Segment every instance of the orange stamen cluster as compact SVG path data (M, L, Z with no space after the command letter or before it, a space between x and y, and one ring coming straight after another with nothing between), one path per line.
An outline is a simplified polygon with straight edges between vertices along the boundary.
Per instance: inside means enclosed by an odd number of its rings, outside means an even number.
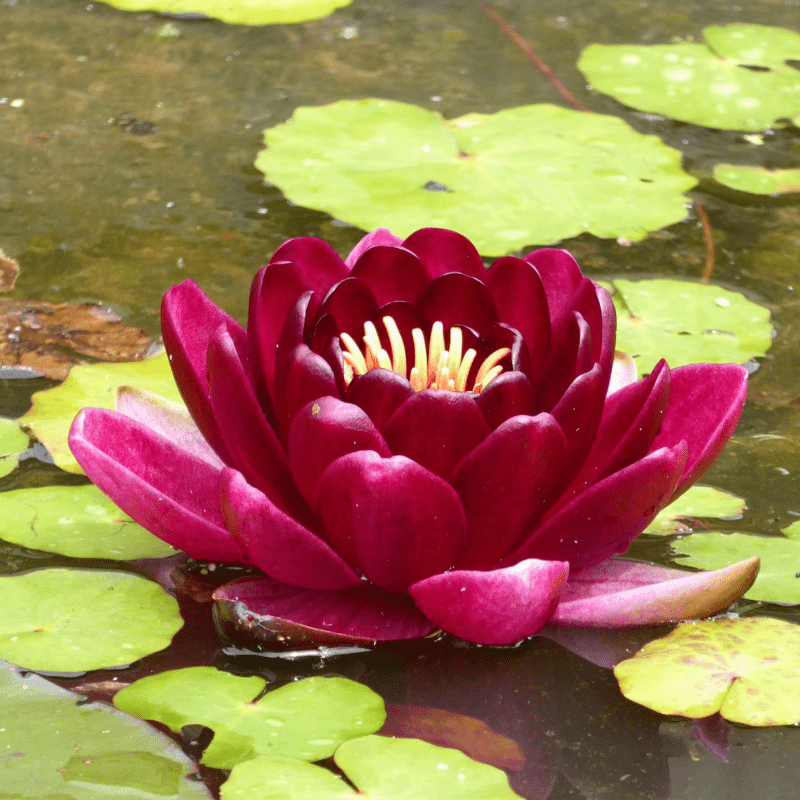
M473 347L463 353L463 334L461 328L453 327L449 333L449 346L446 347L443 324L437 321L432 326L429 345L426 350L423 332L418 327L412 330L414 349L414 362L409 372L405 345L395 320L390 315L382 318L389 341L389 352L382 345L375 325L369 321L364 324L364 351L347 332L340 335L343 351L345 382L348 386L356 375L362 375L372 369L379 368L388 369L408 379L415 391L426 389L439 389L462 392L467 391L467 381L477 354ZM489 355L478 368L471 391L476 394L480 393L485 386L503 371L499 363L510 352L510 348L500 348Z

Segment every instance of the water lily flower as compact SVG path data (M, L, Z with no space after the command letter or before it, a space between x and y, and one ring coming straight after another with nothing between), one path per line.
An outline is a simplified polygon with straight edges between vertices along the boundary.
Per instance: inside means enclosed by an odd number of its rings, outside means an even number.
M249 564L265 574L219 590L218 600L243 604L248 612L306 632L309 641L376 641L421 637L439 628L477 644L509 644L534 634L548 622L584 626L650 625L715 613L745 592L758 569L754 560L711 573L690 573L616 559L662 508L691 485L713 462L736 426L746 395L746 372L741 366L697 364L671 370L663 361L642 381L615 359L615 309L607 291L585 277L569 253L551 248L497 260L487 270L470 240L450 230L423 229L402 240L384 229L368 234L345 259L316 237L287 240L254 278L246 330L208 299L194 282L188 280L166 292L161 331L188 412L133 390L121 393L117 410L84 409L74 421L69 444L88 476L140 524L195 559Z

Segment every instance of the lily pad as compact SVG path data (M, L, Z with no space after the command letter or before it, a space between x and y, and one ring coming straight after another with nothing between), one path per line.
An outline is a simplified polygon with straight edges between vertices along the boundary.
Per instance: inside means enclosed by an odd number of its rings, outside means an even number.
M697 362L720 363L744 363L755 357L763 356L772 343L773 330L768 309L749 300L740 294L714 285L666 279L636 281L616 279L606 285L612 293L618 316L617 329L617 347L633 356L640 375L648 374L661 358L666 358L671 368Z
M30 548L80 558L100 558L124 560L173 556L177 551L150 533L125 514L94 485L88 484L79 486L54 486L20 489L0 494L0 539Z
M719 183L738 191L764 195L776 195L800 192L800 169L783 169L769 170L761 167L720 164L713 167L713 177Z
M129 385L144 389L176 402L182 402L170 368L167 354L161 354L143 361L114 364L97 364L74 367L62 385L33 394L31 409L18 420L19 424L32 432L51 454L56 465L69 472L82 474L82 470L68 448L68 435L73 419L83 407L96 407L113 409L115 405L116 391L120 386Z
M614 671L623 695L629 699L663 714L674 714L694 718L706 717L718 712L729 721L754 726L786 725L800 722L800 626L775 619L756 617L743 619L722 619L681 625L665 637L645 645L634 657L618 664Z
M154 11L178 15L185 14L212 17L231 24L256 25L284 24L302 22L328 16L336 9L350 4L353 0L105 0L108 4L120 9L130 11Z
M696 181L681 169L681 153L664 145L657 137L638 133L617 117L592 115L545 104L506 109L491 115L473 113L451 120L414 105L386 100L366 99L297 109L289 122L264 131L267 148L259 153L254 165L294 203L322 211L366 230L385 226L401 237L428 225L450 228L469 236L483 255L496 256L533 244L549 244L584 232L639 241L652 231L685 219L687 199L683 195Z
M0 478L8 475L16 468L19 456L28 448L29 436L21 430L15 421L5 418L0 418Z
M704 29L705 44L687 43L664 45L590 45L581 54L577 64L594 88L633 108L712 128L758 131L792 118L796 124L800 117L800 72L785 62L800 59L800 34L786 29L762 25L735 24L724 26L711 26Z
M156 584L129 573L58 568L40 570L0 578L0 657L32 670L55 672L78 672L106 667L127 665L146 655L166 648L182 624L177 602Z
M336 752L334 760L356 790L326 769L293 759L260 757L236 766L222 789L222 800L292 800L301 797L305 800L354 800L361 797L385 800L482 800L511 800L519 797L509 786L505 773L498 769L472 760L457 750L439 747L416 739L396 739L379 736L366 736L344 743Z
M0 798L24 799L95 800L101 797L130 798L171 798L175 800L210 800L211 795L203 784L188 778L197 767L170 739L154 731L152 727L101 703L79 703L80 697L32 673L22 675L11 665L0 662L0 702L3 712L0 730Z
M672 549L676 554L688 556L682 562L701 569L718 569L755 555L761 558L760 570L754 584L743 596L749 599L788 605L800 605L800 541L771 536L759 536L741 533L700 533L687 536L672 543Z
M745 501L735 495L707 486L696 485L692 487L679 498L661 511L657 515L644 532L648 534L661 536L690 531L691 527L682 522L683 519L704 518L729 519L740 516L747 506Z
M264 694L266 682L260 677L238 677L207 666L170 671L144 678L121 690L113 699L117 707L140 718L159 721L177 733L185 725L199 724L213 729L215 734L201 761L211 767L227 769L258 755L286 756L312 761L330 757L339 745L348 739L375 732L383 725L386 716L383 700L369 688L344 678L313 677L292 683Z

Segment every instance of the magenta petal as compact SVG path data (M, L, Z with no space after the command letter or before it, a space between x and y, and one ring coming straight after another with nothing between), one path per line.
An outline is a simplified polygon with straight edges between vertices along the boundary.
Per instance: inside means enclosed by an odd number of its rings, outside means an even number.
M559 318L571 300L575 292L583 279L583 275L578 264L568 251L559 249L543 248L526 255L523 259L535 267L541 278L547 296L551 321Z
M428 228L415 231L403 242L403 246L417 255L433 278L450 272L461 273L482 280L485 274L485 268L478 252L470 240L458 233L447 229Z
M417 307L424 313L429 326L438 321L443 324L447 343L450 328L457 325L465 325L480 333L487 329L498 321L499 317L490 293L481 280L458 273L448 273L433 280L427 287L417 302Z
M382 429L383 436L394 454L406 456L442 478L448 478L451 471L461 459L489 435L489 428L471 393L430 390L424 390L414 394L399 407Z
M132 518L160 538L194 558L214 561L241 562L245 559L241 547L228 535L219 508L219 470L184 451L172 441L157 434L122 414L102 409L83 409L76 418L70 431L70 448L90 479Z
M680 570L623 560L609 560L570 578L551 622L563 625L604 628L650 626L711 616L725 609L749 589L758 573L759 559L755 557L716 571L690 573Z
M347 257L345 263L348 268L352 269L364 252L373 247L380 246L398 246L402 245L402 238L394 235L389 229L384 228L380 228L364 236L356 245Z
M664 448L619 472L591 486L532 530L526 541L503 562L509 564L531 557L552 560L569 560L573 573L591 567L624 550L635 537L640 534L671 496L683 470L686 456L685 445L679 445L671 449Z
M214 592L218 620L223 630L231 639L262 647L290 648L346 645L351 644L369 645L381 641L393 641L419 638L430 634L436 627L411 604L407 597L392 595L370 587L341 591L310 590L279 583L266 578L241 578L221 587Z
M688 446L688 456L684 473L672 499L683 493L706 471L718 456L732 434L742 413L747 391L747 372L743 367L732 364L715 365L709 364L694 364L672 369L670 399L662 421L661 429L651 445L651 450L685 440Z
M379 305L399 300L413 303L431 280L430 275L418 257L410 251L400 247L374 246L362 254L354 265L351 275L360 279L372 292Z
M320 538L283 512L261 492L249 485L243 476L234 470L226 469L222 474L221 512L230 533L246 553L248 561L274 579L297 586L316 589L335 590L353 588L363 585L360 577Z
M483 414L489 426L493 430L512 417L520 415L535 415L535 399L534 392L529 380L522 372L509 371L502 373L488 384L475 398L476 404Z
M378 429L382 428L399 406L415 393L408 380L390 370L380 369L374 369L361 376L356 376L347 389L345 400L363 409Z
M289 429L287 449L293 478L308 503L315 508L318 481L325 469L334 461L344 455L359 450L373 450L383 457L389 457L391 453L386 443L366 413L357 406L343 402L333 397L323 397L308 404L297 413Z
M491 567L515 545L524 531L543 514L552 498L551 492L562 470L566 445L563 433L554 419L547 413L535 417L521 416L508 420L462 459L454 471L451 482L461 498L467 516L469 536L467 548L457 565L461 569L479 569Z
M354 277L350 277L340 282L334 286L324 299L317 312L317 316L330 315L335 322L338 333L347 333L357 341L361 342L364 335L364 323L371 318L378 305L372 293L365 283Z
M410 584L453 567L464 547L467 527L463 508L457 494L451 486L409 459L400 456L384 459L373 451L359 451L344 456L331 464L320 478L318 492L320 512L332 545L354 566L376 585L391 592L404 592Z
M445 631L468 641L486 645L509 645L535 634L547 623L556 607L569 572L569 565L564 562L529 559L513 566L487 572L458 570L433 576L411 586L409 591L415 603L425 615Z

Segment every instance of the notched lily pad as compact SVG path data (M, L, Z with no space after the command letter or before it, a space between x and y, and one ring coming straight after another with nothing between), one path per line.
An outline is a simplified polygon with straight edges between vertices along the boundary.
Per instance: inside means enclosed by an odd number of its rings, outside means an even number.
M86 362L84 357L109 361L129 361L142 359L156 351L158 343L142 329L125 326L115 313L104 307L93 304L73 305L0 298L0 367L22 367L49 378L63 380L73 365Z
M161 354L143 361L114 364L97 364L74 367L62 385L33 394L31 409L18 420L19 424L33 433L52 455L56 465L69 472L82 474L82 470L68 448L68 434L75 416L83 407L115 408L116 392L120 386L129 385L144 389L176 402L182 402L170 368L167 354Z
M3 709L0 737L2 787L0 797L36 800L90 800L101 797L130 798L172 798L176 800L210 800L211 795L203 784L189 779L197 767L170 739L154 731L152 727L101 703L79 703L80 697L32 673L22 675L11 665L0 662L0 705Z
M763 355L771 345L773 330L768 309L749 300L739 293L713 285L666 279L636 281L616 279L605 285L614 293L613 299L617 310L617 346L634 357L640 375L648 374L661 358L666 358L671 368L699 362L716 363L742 363Z
M80 558L100 558L124 560L173 556L177 551L144 529L125 514L93 484L79 486L50 486L14 490L0 494L0 538L25 547Z
M645 645L634 657L618 664L614 671L623 694L629 699L663 714L675 714L692 718L706 717L718 712L732 722L756 726L787 725L800 722L800 627L777 619L755 617L743 619L724 619L680 625L665 637Z
M753 585L743 596L749 599L787 605L800 605L800 541L774 536L759 536L742 533L722 533L714 532L691 534L672 543L673 552L687 557L680 562L702 569L718 569L755 555L761 558L760 571Z
M800 72L785 62L800 59L800 33L785 29L763 25L734 24L706 27L703 32L707 44L689 43L662 45L610 45L592 44L582 52L577 64L594 88L633 108L712 128L758 131L778 124L787 119L800 120Z
M439 747L416 739L395 739L378 736L365 736L345 743L337 750L334 759L337 766L355 787L357 791L326 769L293 759L260 757L236 766L222 789L222 800L288 800L301 797L307 800L354 800L361 797L389 800L488 800L511 800L519 797L509 786L505 773L493 767L473 761L458 750Z
M5 418L0 418L0 478L8 475L16 468L19 456L28 449L29 439L27 434L23 432L15 421Z
M297 109L289 122L264 131L267 148L259 154L254 165L294 203L323 211L368 231L383 226L404 237L419 228L431 226L451 228L469 236L483 254L494 257L531 244L548 244L589 231L597 236L640 240L652 231L685 219L687 201L683 194L696 181L682 170L680 153L664 145L657 137L640 134L616 117L591 115L545 104L506 109L491 115L473 113L451 120L417 106L393 101L366 99Z
M762 195L775 195L795 193L800 192L800 169L781 169L771 170L760 167L720 164L713 167L713 177L719 183L738 191Z
M732 519L740 516L747 507L745 501L735 495L707 486L696 485L692 487L679 498L661 511L657 515L644 532L648 534L662 536L691 531L693 527L684 521L699 518Z
M0 657L29 669L52 672L77 672L129 664L148 654L164 649L182 625L177 602L156 584L129 573L57 568L40 570L0 578Z
M313 677L289 684L264 694L266 682L258 677L239 677L208 667L196 667L166 672L140 680L116 694L113 704L134 716L163 723L177 733L185 725L201 724L214 730L214 736L201 761L211 767L226 769L259 755L285 756L312 761L330 757L341 743L351 738L372 733L380 728L386 717L383 699L362 684L342 678Z
M192 15L212 17L227 23L249 25L262 25L296 23L325 17L337 9L350 4L353 0L105 0L108 4L120 9L130 11L154 11L174 15Z

